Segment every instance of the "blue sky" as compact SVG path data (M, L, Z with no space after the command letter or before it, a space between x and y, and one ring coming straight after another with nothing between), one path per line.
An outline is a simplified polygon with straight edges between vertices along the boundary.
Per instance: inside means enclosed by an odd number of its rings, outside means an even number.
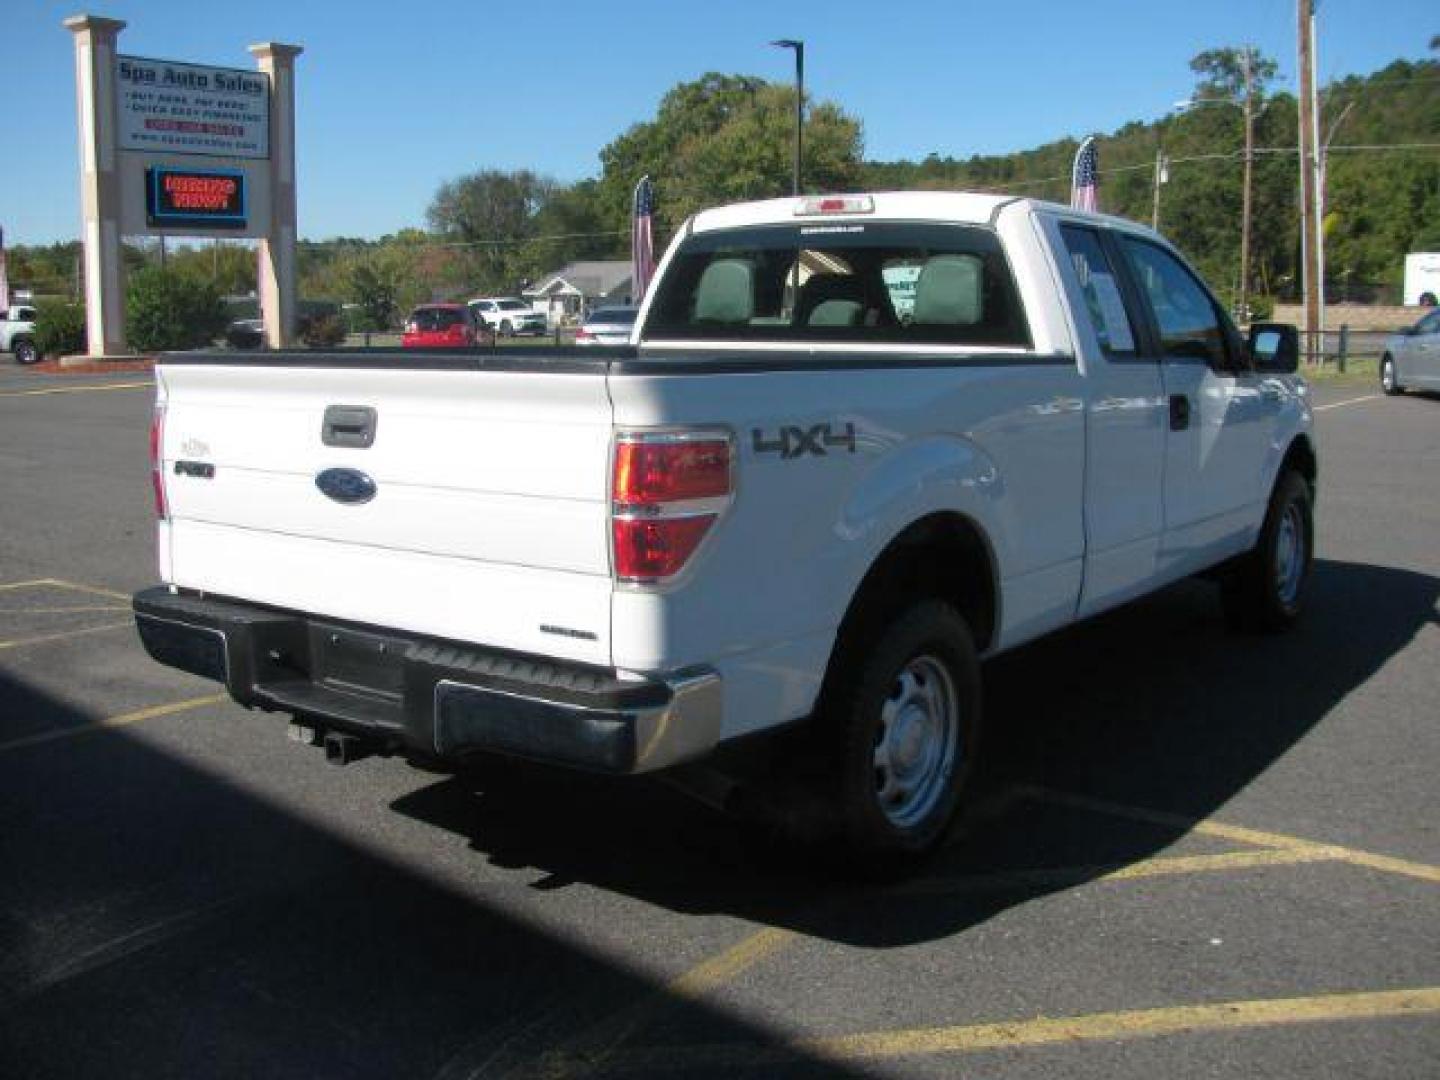
M628 126L650 117L666 89L711 70L789 81L792 55L766 46L775 37L802 37L807 43L807 91L836 102L864 122L867 157L882 159L1006 152L1155 117L1190 91L1189 58L1203 48L1251 41L1280 64L1283 86L1293 91L1295 0L1024 2L909 1L905 3L644 0L606 5L555 0L529 4L276 0L197 4L192 0L114 0L91 7L45 0L5 0L0 26L5 61L0 69L7 132L0 155L0 221L11 244L71 239L78 233L73 48L61 19L82 10L124 19L121 52L249 68L248 43L272 39L300 44L297 112L300 228L307 238L374 236L424 222L425 209L439 182L478 168L532 168L568 181L599 173L598 150ZM1440 25L1433 0L1321 0L1319 54L1321 79L1374 70L1398 57L1422 59Z

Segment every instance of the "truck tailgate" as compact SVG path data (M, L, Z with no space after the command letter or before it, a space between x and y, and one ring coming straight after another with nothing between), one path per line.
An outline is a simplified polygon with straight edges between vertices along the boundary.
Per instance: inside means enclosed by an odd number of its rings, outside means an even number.
M161 364L157 369L157 393L165 408L161 456L170 521L160 529L161 576L173 585L384 627L599 664L610 663L610 574L607 512L611 409L603 370L595 373L407 369L401 366L369 367L362 360L344 367ZM348 440L323 433L328 409L373 410L373 440L368 446L332 444ZM321 490L316 477L333 469L363 473L375 486L369 501L343 502Z

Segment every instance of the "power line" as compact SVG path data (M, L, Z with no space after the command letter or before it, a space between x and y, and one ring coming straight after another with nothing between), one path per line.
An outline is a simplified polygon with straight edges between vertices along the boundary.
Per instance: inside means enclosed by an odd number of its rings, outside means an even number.
M1440 143L1405 143L1401 144L1359 144L1328 147L1327 153L1342 152L1408 152L1424 150L1440 150ZM1016 181L1011 183L980 186L977 190L989 192L1003 192L1071 180L1069 172L1060 175ZM1234 151L1166 158L1167 164L1173 165L1212 161L1239 161L1243 156L1243 151ZM1132 165L1114 166L1098 170L1101 176L1152 169L1154 162L1144 162ZM1275 156L1297 155L1297 147L1256 147L1253 152L1258 155L1263 154Z

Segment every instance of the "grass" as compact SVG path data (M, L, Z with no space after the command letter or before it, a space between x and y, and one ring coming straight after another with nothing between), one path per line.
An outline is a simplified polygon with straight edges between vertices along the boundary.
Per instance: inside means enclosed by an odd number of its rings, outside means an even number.
M1302 365L1301 372L1309 382L1331 386L1361 386L1378 385L1378 358L1352 358L1347 363L1345 372L1341 372L1333 361L1316 366Z

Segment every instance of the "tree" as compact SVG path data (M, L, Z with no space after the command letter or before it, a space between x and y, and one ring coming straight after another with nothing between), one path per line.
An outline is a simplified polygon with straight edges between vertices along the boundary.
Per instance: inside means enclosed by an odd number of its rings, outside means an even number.
M350 294L361 307L364 327L370 330L384 330L394 325L397 313L399 288L398 275L393 264L374 259L355 263L350 270Z
M470 284L487 291L509 291L517 275L517 251L525 241L536 236L540 215L561 187L554 180L525 169L509 172L491 169L479 171L441 184L426 214L432 229L457 247L450 262Z
M1250 77L1257 98L1263 97L1265 88L1274 80L1278 70L1275 61L1265 57L1252 46L1211 48L1198 54L1190 61L1191 71L1197 75L1196 99L1221 98L1239 102L1246 92L1245 63L1248 56L1250 68Z
M664 95L654 120L636 124L600 151L603 170L598 193L602 213L612 228L625 229L634 185L642 175L649 174L656 185L658 232L671 233L695 210L729 201L785 195L790 191L794 116L794 90L751 76L725 75L712 72L693 82L679 84ZM803 184L806 191L826 192L855 187L860 182L863 145L861 124L832 103L811 101L806 108Z
M126 301L127 336L132 347L145 353L208 346L223 331L228 321L228 315L216 289L208 282L194 280L169 268L149 267L134 273L130 278Z

